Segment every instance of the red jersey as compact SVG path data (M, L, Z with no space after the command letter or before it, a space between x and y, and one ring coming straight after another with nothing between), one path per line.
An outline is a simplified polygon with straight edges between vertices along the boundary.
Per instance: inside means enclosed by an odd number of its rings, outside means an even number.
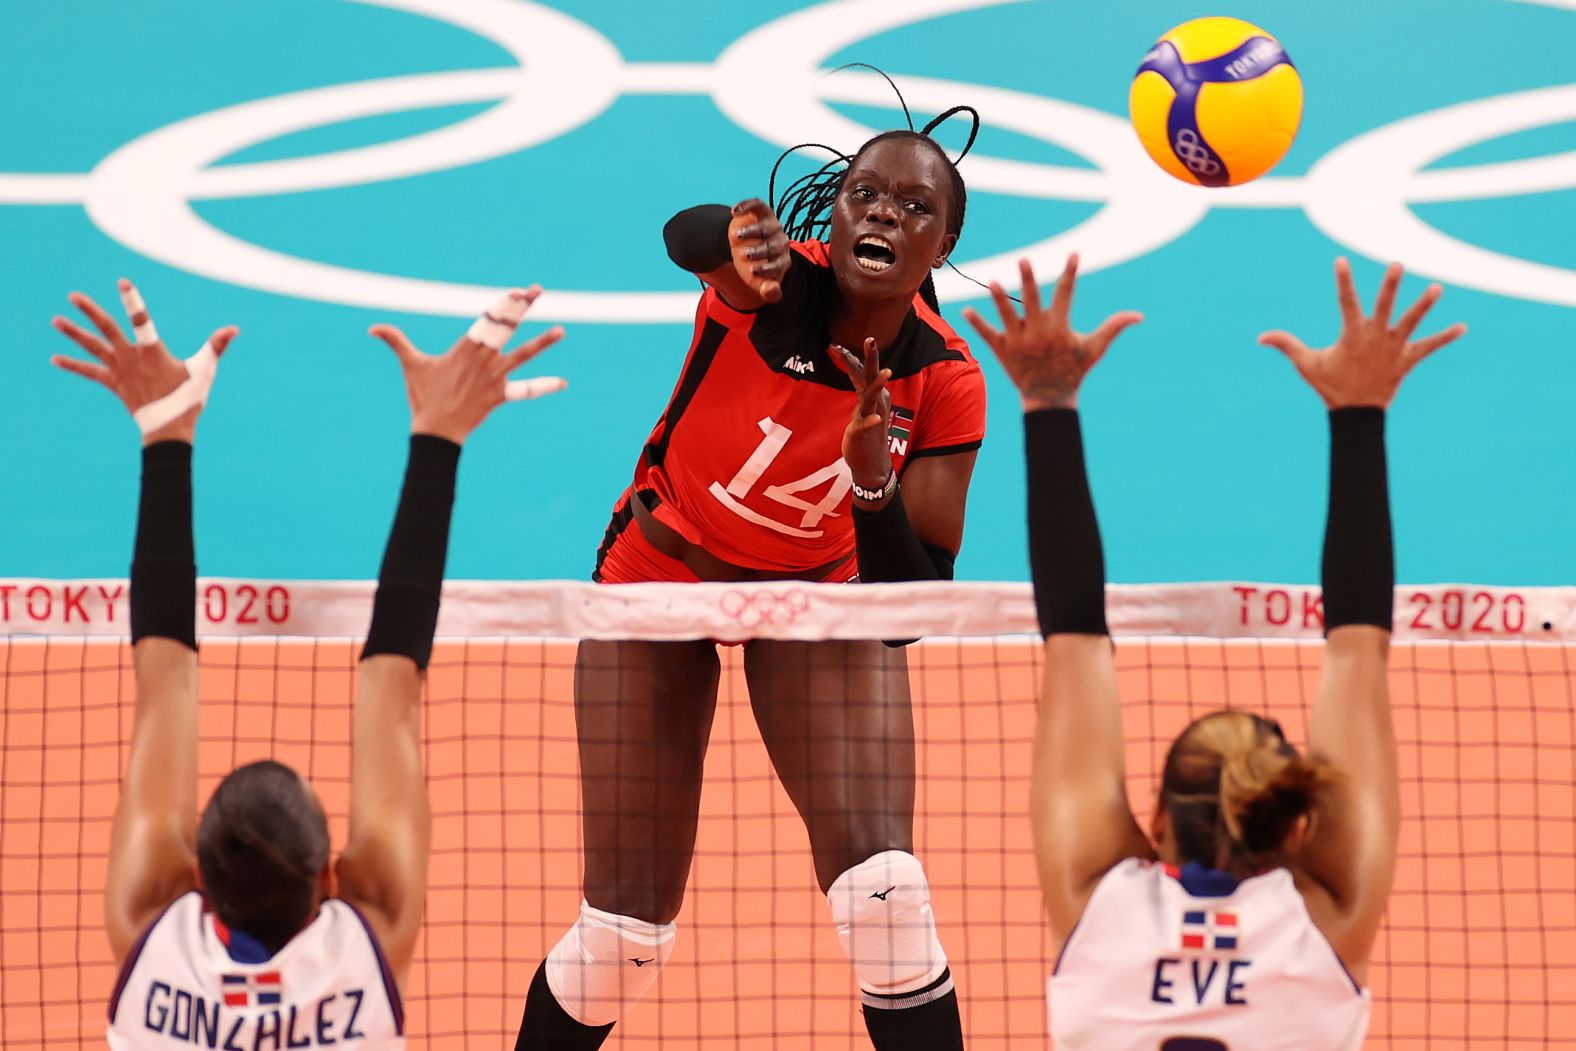
M783 282L781 301L748 312L733 309L708 287L698 306L692 341L679 381L637 464L633 486L657 518L691 542L733 565L785 572L821 566L852 554L855 544L851 512L851 474L841 455L841 440L856 403L853 382L830 357L829 315L838 293L824 243L791 243L795 258ZM986 406L983 373L964 342L918 294L895 340L881 351L881 365L893 371L887 386L893 400L890 452L899 475L915 458L977 450L984 437ZM628 523L624 510L609 529L609 544Z

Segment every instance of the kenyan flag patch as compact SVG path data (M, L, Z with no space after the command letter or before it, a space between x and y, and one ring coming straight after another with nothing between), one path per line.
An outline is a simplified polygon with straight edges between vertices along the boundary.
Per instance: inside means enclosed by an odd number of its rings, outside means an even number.
M914 416L912 410L894 406L889 431L889 451L892 456L907 456L914 423Z
M892 437L906 441L910 438L914 422L914 416L912 410L894 406L892 412L892 417L890 431Z

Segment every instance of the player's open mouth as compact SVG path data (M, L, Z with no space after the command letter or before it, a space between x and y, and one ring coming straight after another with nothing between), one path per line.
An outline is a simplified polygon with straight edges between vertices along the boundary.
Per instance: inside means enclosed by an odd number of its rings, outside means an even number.
M859 240L854 247L853 253L857 262L861 268L874 272L883 272L895 263L896 253L888 241L873 235L867 235Z

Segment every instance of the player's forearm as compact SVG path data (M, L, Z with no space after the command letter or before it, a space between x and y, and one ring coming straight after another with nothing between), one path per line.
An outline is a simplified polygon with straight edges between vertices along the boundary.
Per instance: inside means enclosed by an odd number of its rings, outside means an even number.
M1322 565L1325 634L1347 625L1367 625L1391 631L1395 573L1385 447L1385 414L1382 408L1359 407L1334 409L1329 413L1331 433L1330 495Z
M142 473L137 530L130 578L131 634L134 648L147 638L173 639L194 653L196 649L195 627L196 575L192 518L191 444L180 441L162 441L145 446L142 451Z
M144 446L137 527L130 576L130 619L137 692L136 735L150 720L161 724L152 729L159 754L169 760L152 763L150 771L190 768L195 778L197 670L195 624L196 584L191 465L192 445L182 441L161 441ZM186 738L171 734L190 723L191 763L174 750L182 748ZM135 766L128 770L128 785L134 780Z
M894 582L953 579L955 555L946 549L922 541L909 518L898 489L877 508L862 506L857 501L852 510L860 579L866 582Z
M380 655L408 657L418 669L425 669L430 658L439 610L460 448L459 444L430 435L412 435L403 487L380 570L371 623L362 659Z
M1027 467L1030 562L1037 611L1043 636L1062 634L1108 635L1105 607L1103 549L1088 480L1077 410L1054 408L1027 412L1024 421Z

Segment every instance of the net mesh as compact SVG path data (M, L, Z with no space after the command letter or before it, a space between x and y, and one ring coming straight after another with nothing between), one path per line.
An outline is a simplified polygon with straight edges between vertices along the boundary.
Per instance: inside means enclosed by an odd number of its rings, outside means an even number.
M1404 815L1396 886L1372 970L1372 1048L1576 1047L1576 648L1569 644L1455 641L1395 644L1391 671ZM507 1046L535 967L577 914L582 840L573 688L575 644L558 638L440 640L430 669L422 732L435 821L426 924L405 996L413 1047ZM0 1045L15 1051L102 1045L107 994L114 982L101 907L109 829L132 725L130 648L112 639L0 637ZM607 1047L867 1048L855 985L817 886L804 826L773 772L744 687L744 648L721 646L722 674L678 949L645 1002L621 1021ZM1053 963L1037 890L1025 803L1041 654L1032 636L931 639L908 650L917 746L916 852L925 862L942 940L957 980L965 1031L972 1049L1045 1046L1044 980ZM325 802L335 843L344 842L352 691L358 645L345 639L257 638L207 641L202 649L201 798L236 764L273 754L309 776ZM1302 743L1322 649L1319 641L1124 637L1117 648L1134 810L1146 820L1165 747L1191 718L1224 705L1275 716Z

